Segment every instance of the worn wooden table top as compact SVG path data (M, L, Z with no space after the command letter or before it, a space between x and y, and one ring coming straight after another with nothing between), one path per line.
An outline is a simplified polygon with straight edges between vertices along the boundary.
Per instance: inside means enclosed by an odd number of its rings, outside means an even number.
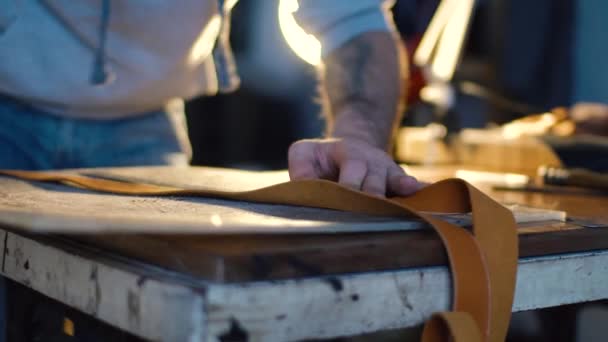
M206 199L131 197L92 193L57 185L28 183L0 177L0 227L16 230L29 227L64 227L69 234L49 237L70 244L78 244L79 248L95 248L96 252L132 258L195 277L217 282L231 282L290 278L356 272L387 270L445 264L447 259L438 237L430 230L424 229L416 222L386 218L368 217L327 210L245 203ZM551 221L520 226L520 256L533 256L608 248L608 229L594 227L608 224L608 197L583 195L579 193L544 193L499 191L480 185L483 190L502 203L513 203L541 208L566 211L570 217L587 220L590 224ZM246 173L206 168L171 169L167 168L148 168L137 170L102 170L102 175L163 184L209 187L219 186L235 190L256 188L286 180L286 173ZM410 169L411 173L428 182L451 177L456 169L451 166L431 169ZM102 234L74 234L85 219L90 229L111 232ZM223 234L248 228L254 228L251 232L267 229L274 234ZM308 231L308 234L280 234L276 233L289 227L297 231ZM182 234L166 234L167 226L182 227ZM202 225L214 233L202 235L191 233ZM153 233L133 234L143 227ZM378 232L356 232L361 229Z

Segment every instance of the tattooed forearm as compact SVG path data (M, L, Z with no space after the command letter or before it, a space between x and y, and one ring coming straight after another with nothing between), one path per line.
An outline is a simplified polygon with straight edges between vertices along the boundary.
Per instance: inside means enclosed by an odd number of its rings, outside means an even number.
M351 137L365 140L379 147L386 148L390 142L395 124L399 120L400 104L404 88L404 83L406 71L405 54L401 53L399 44L391 34L384 32L370 32L359 36L338 49L324 59L324 66L320 68L321 82L321 95L328 124L328 133L333 136Z

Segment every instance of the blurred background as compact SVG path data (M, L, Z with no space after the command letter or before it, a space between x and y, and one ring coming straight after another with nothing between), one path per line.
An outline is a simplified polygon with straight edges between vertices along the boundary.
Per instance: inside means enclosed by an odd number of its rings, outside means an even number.
M603 60L608 48L608 44L597 44L597 37L606 37L602 15L608 11L608 3L602 0L478 0L473 8L469 29L462 51L462 56L451 81L450 108L438 116L436 103L419 94L428 81L420 70L412 65L408 105L403 124L410 127L425 126L433 122L442 123L450 132L502 123L525 115L547 111L559 106L568 106L581 101L607 102L608 69ZM287 43L279 22L279 0L262 1L241 1L234 10L231 38L243 86L236 92L211 98L203 97L190 101L187 106L189 129L194 152L193 164L260 169L286 168L286 151L291 142L302 138L317 137L323 133L324 123L317 100L315 68L297 56ZM397 0L392 12L397 27L410 52L415 50L438 5L438 0Z
M432 81L428 74L413 64L413 55L439 4L438 0L397 0L392 11L395 23L410 54L411 70L408 103L402 124L411 130L397 139L396 156L400 162L419 163L430 156L428 136L444 139L451 132L460 132L464 129L493 127L530 114L547 112L557 107L569 107L580 102L608 103L608 64L604 60L608 53L608 44L602 43L608 35L605 15L608 11L608 0L475 0L468 23L468 30L455 72L445 83L450 91L439 100L423 90ZM234 9L231 38L242 85L236 93L193 99L187 105L188 124L193 150L193 164L243 168L260 170L286 168L286 153L290 144L297 139L318 137L323 134L324 123L318 102L315 68L297 55L287 42L279 20L279 0L241 1ZM564 307L545 310L543 314L523 312L514 315L510 341L573 341L600 341L606 332L603 323L608 317L605 305L586 306L586 313L575 316L583 306ZM412 155L404 145L426 146L421 155ZM407 140L416 138L415 127L422 129L422 145ZM292 38L291 45L301 44L301 37ZM305 53L310 52L311 46L301 46ZM438 126L440 133L433 133Z

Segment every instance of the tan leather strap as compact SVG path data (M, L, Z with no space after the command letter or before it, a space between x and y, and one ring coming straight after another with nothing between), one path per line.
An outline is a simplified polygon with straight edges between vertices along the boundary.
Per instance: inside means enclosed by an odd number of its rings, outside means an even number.
M423 342L447 341L451 339L458 342L493 342L504 341L510 318L515 286L518 249L516 226L512 213L469 184L459 179L445 180L429 186L409 197L383 199L345 188L333 182L317 180L294 181L246 192L228 192L212 190L194 190L100 179L59 172L43 172L0 170L0 174L13 176L28 180L60 182L98 191L129 195L146 195L199 196L258 202L325 208L375 215L418 217L429 223L440 235L449 257L453 283L453 295L452 312L434 314L424 327ZM434 217L431 212L467 213L472 211L473 227L472 232Z

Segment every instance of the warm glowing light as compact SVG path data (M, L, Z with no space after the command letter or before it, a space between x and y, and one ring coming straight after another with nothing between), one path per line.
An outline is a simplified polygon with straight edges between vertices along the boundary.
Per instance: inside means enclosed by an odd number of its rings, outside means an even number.
M458 169L455 174L455 177L466 180L470 182L477 183L486 183L505 186L523 186L529 183L530 177L522 174L506 173L500 173L480 171L473 171Z
M221 217L222 216L216 215L218 214L213 214L210 219L211 222L214 227L220 227L223 225L223 221Z
M475 4L475 0L442 0L439 5L431 21L418 46L413 59L415 64L425 69L427 79L431 81L450 82L452 78L461 56L464 44L472 18Z
M548 112L537 115L522 118L503 125L502 130L502 134L505 139L517 139L523 136L540 136L545 134L550 131L551 128L557 124L558 120L554 114Z
M295 54L308 63L312 65L318 65L321 60L321 43L312 35L307 33L299 26L294 17L293 14L299 8L298 0L280 0L278 8L278 12L279 24L283 35L286 41Z
M221 19L219 15L214 15L211 19L200 35L194 43L192 48L188 57L188 63L191 65L198 65L211 54L213 48L213 44L209 44L209 42L214 40L215 37L217 37L220 31Z

